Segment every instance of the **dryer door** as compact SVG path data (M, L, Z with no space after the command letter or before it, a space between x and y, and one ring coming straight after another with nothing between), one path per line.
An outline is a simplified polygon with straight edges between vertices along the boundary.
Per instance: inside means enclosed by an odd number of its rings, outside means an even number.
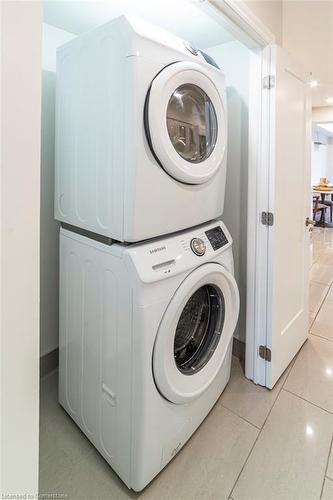
M226 116L221 92L223 92L223 77L219 80L213 81L211 73L204 67L196 63L188 62L178 62L168 66L158 74L152 83L145 107L145 126L149 144L156 158L160 164L174 179L187 184L202 184L212 178L222 164L226 148Z
M213 263L209 263L201 266L191 273L182 283L173 297L161 321L155 342L153 356L153 371L155 382L160 393L171 402L179 404L186 403L196 398L205 391L214 379L219 371L223 362L237 322L239 310L239 295L237 285L233 276L221 265Z

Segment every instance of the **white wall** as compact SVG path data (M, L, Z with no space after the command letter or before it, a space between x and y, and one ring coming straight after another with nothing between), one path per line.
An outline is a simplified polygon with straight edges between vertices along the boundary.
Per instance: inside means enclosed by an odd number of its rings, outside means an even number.
M59 231L60 225L54 218L54 143L55 121L55 72L42 70L42 122L41 145L41 196L40 201L41 205L40 222L40 356L46 354L58 347L58 330L59 266Z
M324 83L333 83L333 64L331 64L331 55L333 51L333 2L325 0L244 0L246 5L272 32L276 37L276 43L283 47L308 71L312 71L314 77Z
M56 52L57 48L67 42L76 37L73 33L70 33L54 26L43 23L43 35L42 58L42 63L43 69L52 72L56 72Z
M333 48L333 0L245 0L245 4L270 30L276 36L276 43L284 48L305 70L308 74L312 73L312 78L320 81L320 86L312 90L313 101L316 106L324 106L326 98L333 95L333 64L331 63Z
M312 147L311 170L311 179L312 185L318 184L321 178L325 177L333 182L333 138L331 138L329 133L325 133L324 131L319 129L314 124L312 134ZM321 142L323 144L314 144L315 141Z
M246 293L247 208L248 168L248 114L249 92L249 75L250 51L237 41L223 44L206 50L217 62L226 76L228 113L228 150L227 169L226 192L224 210L222 217L230 231L234 242L233 247L236 279L240 290L241 302L241 308L238 326L234 336L245 343Z
M1 494L30 494L35 496L38 490L39 374L39 210L40 184L40 108L41 74L41 36L42 6L40 2L1 2L1 134L1 222L0 245L1 267L1 386L0 390L1 398Z
M333 106L325 106L321 107L316 107L312 108L312 121L317 123L324 122L333 122Z
M313 186L319 183L320 179L325 177L329 179L330 182L333 182L333 145L331 140L327 141L327 139L325 139L326 144L318 145L312 144L312 153L311 176L311 182Z
M330 184L333 184L333 138L330 138L329 141L329 147L328 145L329 151L329 161L327 170L327 174L326 176L329 180Z
M333 83L333 66L332 62L333 44L333 2L319 0L297 1L283 1L283 45L302 66L307 70L313 72L314 77L322 83L327 82Z
M40 356L45 355L58 347L58 322L59 256L59 230L60 224L54 220L54 149L55 113L56 48L74 37L75 35L43 23L43 54L42 63L43 67L42 78L42 122L41 145L41 180L40 249Z
M243 3L252 10L253 14L255 14L261 22L265 24L268 29L274 34L276 39L276 43L282 46L282 24L283 8L283 4L282 0L245 0Z

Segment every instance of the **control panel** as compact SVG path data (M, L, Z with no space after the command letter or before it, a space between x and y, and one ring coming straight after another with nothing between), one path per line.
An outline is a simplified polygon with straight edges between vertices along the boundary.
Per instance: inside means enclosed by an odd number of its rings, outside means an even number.
M214 251L215 251L222 247L228 243L228 240L222 229L220 225L206 231L205 232L206 235Z
M226 249L230 247L232 243L232 239L224 225L221 221L216 221L161 239L156 239L143 243L130 245L126 251L129 255L135 266L137 271L143 282L153 282L185 271L210 260L214 261L217 256Z

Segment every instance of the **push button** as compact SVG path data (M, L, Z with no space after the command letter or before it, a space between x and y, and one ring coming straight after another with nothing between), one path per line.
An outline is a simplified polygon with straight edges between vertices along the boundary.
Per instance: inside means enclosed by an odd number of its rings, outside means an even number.
M203 240L199 238L193 238L191 241L190 245L193 252L198 256L202 256L204 255L206 250L206 246Z

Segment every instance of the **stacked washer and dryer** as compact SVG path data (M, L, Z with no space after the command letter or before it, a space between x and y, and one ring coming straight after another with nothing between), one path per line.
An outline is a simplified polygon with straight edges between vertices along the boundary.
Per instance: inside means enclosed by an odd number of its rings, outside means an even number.
M232 239L224 224L216 218L222 214L225 190L227 124L223 73L208 55L169 33L140 21L120 17L58 48L57 64L55 217L63 223L60 234L60 335L59 402L130 489L141 491L177 453L205 418L222 392L230 376L232 337L238 319L239 295L233 272Z

